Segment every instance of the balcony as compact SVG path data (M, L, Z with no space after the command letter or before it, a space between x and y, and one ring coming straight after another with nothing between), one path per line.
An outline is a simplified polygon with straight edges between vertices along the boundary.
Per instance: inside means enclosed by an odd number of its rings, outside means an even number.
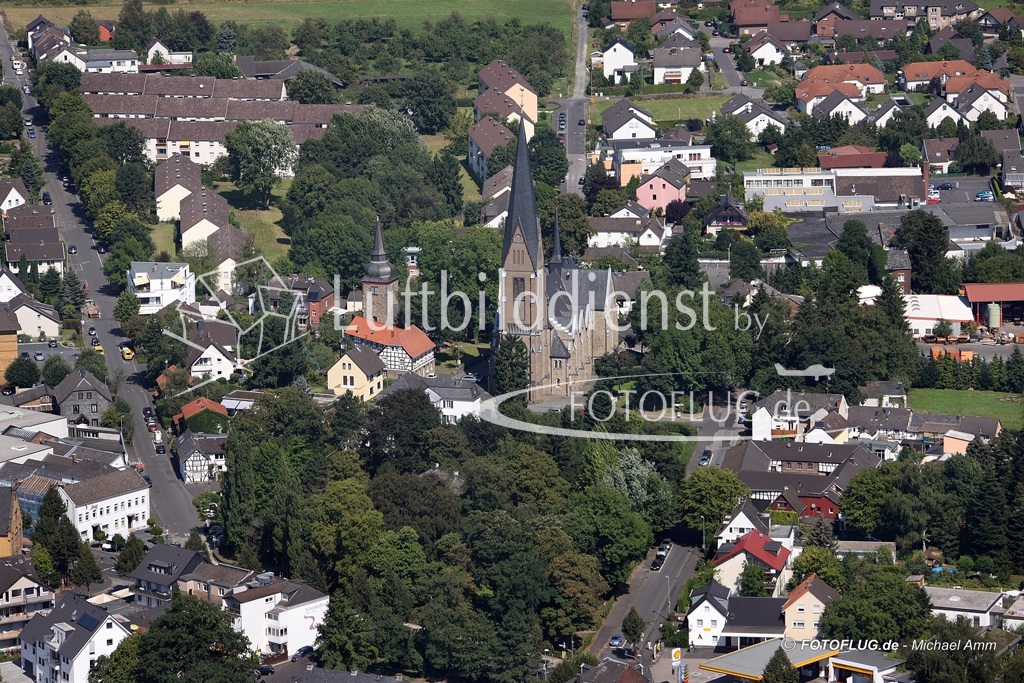
M268 642L275 644L282 645L287 645L288 641L288 634L278 635L272 635L268 634L267 638Z
M137 584L134 588L135 593L143 593L161 598L162 599L170 599L172 594L170 588L152 584L148 585L141 585Z

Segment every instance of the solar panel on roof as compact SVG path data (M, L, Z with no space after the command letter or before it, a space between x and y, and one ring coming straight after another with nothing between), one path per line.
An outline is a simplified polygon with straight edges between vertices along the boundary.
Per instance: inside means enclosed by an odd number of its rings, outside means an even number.
M84 613L77 623L80 626L91 632L99 625L100 621L95 616L90 613Z

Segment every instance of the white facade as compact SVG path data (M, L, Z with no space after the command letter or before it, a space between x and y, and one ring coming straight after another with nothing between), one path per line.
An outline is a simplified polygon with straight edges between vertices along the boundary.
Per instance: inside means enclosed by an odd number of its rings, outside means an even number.
M938 295L918 294L905 296L906 317L913 337L917 338L926 335L932 335L934 328L941 319L950 322L953 328L953 333L959 335L963 325L970 324L974 319L970 305L961 297L953 295Z
M623 67L634 64L634 53L627 44L620 40L615 40L606 48L603 54L603 72L606 79L613 79L617 84L623 73Z
M779 64L785 56L785 52L772 42L768 41L761 46L754 50L751 54L757 65L762 66L772 64Z
M217 345L210 344L192 364L189 369L192 377L199 378L207 376L214 378L222 377L227 378L237 369L237 362L223 353Z
M145 151L148 159L153 163L158 163L175 154L191 157L196 163L211 164L219 158L228 154L222 140L176 140L151 137L146 140ZM291 176L290 171L281 174Z
M6 211L25 204L26 200L17 188L11 186L8 190L7 195L0 204L3 211Z
M188 263L132 262L131 267L127 273L129 291L141 300L140 315L149 315L158 311L168 305L177 303L188 304L195 304L195 275L191 272Z
M319 625L324 622L329 602L328 596L308 588L299 589L315 594L312 599L293 604L288 600L282 604L288 597L283 591L290 585L288 581L279 580L269 585L280 585L275 592L267 593L267 586L250 588L243 586L235 588L230 596L225 596L224 603L225 609L231 617L233 628L247 637L254 651L261 653L294 653L300 648L315 645ZM245 594L250 591L260 596L251 599Z
M638 236L635 232L602 230L597 231L588 238L588 246L592 248L604 248L618 246L625 246L631 241L636 241L640 246L662 250L672 235L671 229L666 227L660 235L649 225ZM647 222L653 225L653 219L642 218L644 219L622 219L626 220L633 220L637 222Z
M179 184L176 184L162 194L156 197L156 202L157 214L160 221L165 222L172 222L180 219L180 202L192 192L189 189Z
M53 57L50 61L62 63L70 63L84 73L86 62L71 46L65 46L60 49Z
M848 121L850 125L854 125L862 121L867 117L867 113L858 105L847 98L845 98L835 106L830 112L825 113L830 116L839 115L844 116Z
M936 127L941 124L943 120L947 117L951 118L955 122L963 121L963 116L956 109L953 104L945 103L940 104L926 116L926 121L930 127Z
M752 137L756 139L766 128L773 125L780 129L780 133L785 133L786 124L770 116L763 112L761 112L746 122L746 126L751 133Z
M471 400L450 400L439 394L433 388L427 388L426 393L432 404L441 411L443 424L458 424L465 415L471 415L479 418L482 395L477 395Z
M132 634L129 629L110 614L93 630L86 645L80 649L74 658L62 657L57 652L66 639L76 630L85 628L79 623L60 622L51 626L50 637L47 641L35 643L21 642L22 670L34 673L36 683L88 683L90 669L94 660L101 656L110 656L121 642Z
M43 314L28 305L22 305L13 311L18 321L21 334L25 334L37 339L41 334L45 334L47 338L58 338L61 333L61 324L59 320L55 320L47 315Z
M67 515L76 526L82 539L91 542L94 528L98 528L109 536L120 534L125 537L133 529L146 527L146 521L150 516L148 484L139 476L140 487L132 491L77 506L65 492L63 488L58 489L68 508Z
M657 85L669 83L687 83L695 67L702 72L706 71L703 61L697 66L677 66L673 67L655 66L653 69L653 84Z
M714 647L718 645L727 621L727 616L721 612L713 601L705 599L703 603L697 606L687 616L687 622L690 644L697 647Z
M221 227L208 219L204 218L181 233L181 239L182 249L198 242L203 242Z
M716 534L719 548L726 543L733 543L737 541L744 535L752 530L764 527L764 524L758 520L756 522L750 518L745 510L741 508L726 524L725 528Z
M620 167L624 164L640 164L639 178L651 174L672 159L678 159L690 169L692 179L698 180L712 178L716 176L717 161L711 154L711 145L663 145L658 141L652 141L651 146L619 149L614 150L613 165L617 176L621 176Z
M611 140L648 139L655 139L657 132L657 126L652 122L634 111L632 116L615 130L606 132Z
M16 280L10 271L4 269L0 271L0 303L7 303L20 294L24 292L21 282Z
M983 111L990 111L1001 121L1006 120L1008 113L1008 108L1006 104L996 96L994 91L986 91L972 101L970 107L965 113L965 117L972 122L977 121Z
M1000 627L1003 610L1001 594L982 591L941 588L927 586L923 588L931 600L933 616L942 616L951 621L955 621L959 616L963 616L975 627Z
M190 51L175 52L170 50L158 40L154 40L147 52L147 63L153 64L156 57L160 55L164 64L191 64L193 61L193 53Z

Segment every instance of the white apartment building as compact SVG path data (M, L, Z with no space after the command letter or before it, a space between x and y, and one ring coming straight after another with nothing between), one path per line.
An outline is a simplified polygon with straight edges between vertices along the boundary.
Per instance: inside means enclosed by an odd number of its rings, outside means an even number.
M73 484L61 485L59 491L68 508L67 515L76 526L82 539L91 543L96 531L102 531L108 536L119 534L125 536L136 528L145 527L150 515L149 486L136 469L130 468L108 473Z
M247 637L254 651L263 654L292 654L302 647L314 645L318 634L318 626L324 622L330 597L301 581L276 578L272 572L257 575L257 580L235 588L230 595L224 596L224 609L230 615L234 629Z
M123 640L132 635L126 618L109 614L102 608L92 605L82 596L67 592L57 598L57 606L47 614L37 613L21 632L21 666L26 676L38 683L88 683L89 670L98 657L112 654Z
M131 267L127 273L127 282L129 290L140 299L140 314L149 315L158 311L168 305L177 303L186 304L195 304L195 274L191 272L188 263L132 262Z
M19 633L36 613L53 608L54 592L41 582L29 558L19 556L4 558L0 568L0 634L0 648L6 649L19 647Z
M690 169L692 179L699 180L712 178L716 176L717 161L711 154L711 145L691 145L679 140L662 139L608 141L604 149L613 159L613 171L624 187L634 175L640 178L651 174L672 159L677 159Z

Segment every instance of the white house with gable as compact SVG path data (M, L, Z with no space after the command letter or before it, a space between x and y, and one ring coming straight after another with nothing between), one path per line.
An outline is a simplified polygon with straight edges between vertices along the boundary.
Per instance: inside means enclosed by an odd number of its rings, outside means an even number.
M135 468L131 468L100 475L77 483L64 485L58 489L67 506L67 515L75 525L82 539L90 543L94 539L96 532L101 531L108 537L120 534L125 537L135 528L144 528L149 517L149 485Z
M195 304L195 274L191 272L188 263L132 262L127 274L127 285L132 294L140 299L140 315L149 315L157 312L166 306L174 303Z
M324 622L329 600L328 596L301 581L276 578L272 571L258 575L256 581L234 588L231 594L224 596L224 609L231 618L234 630L246 636L254 652L265 655L282 654L293 654L301 648L314 646L318 635L318 627Z
M603 73L605 78L618 83L624 74L626 67L634 65L635 48L620 37L616 38L603 48Z

